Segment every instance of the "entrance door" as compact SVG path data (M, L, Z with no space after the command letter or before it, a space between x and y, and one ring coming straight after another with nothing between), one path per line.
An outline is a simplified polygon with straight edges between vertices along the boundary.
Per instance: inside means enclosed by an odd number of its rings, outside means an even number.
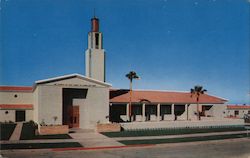
M78 128L79 126L79 106L70 106L68 107L69 109L68 108L69 119L68 124L70 128L75 128L73 127Z
M16 122L20 122L25 121L25 111L16 111Z

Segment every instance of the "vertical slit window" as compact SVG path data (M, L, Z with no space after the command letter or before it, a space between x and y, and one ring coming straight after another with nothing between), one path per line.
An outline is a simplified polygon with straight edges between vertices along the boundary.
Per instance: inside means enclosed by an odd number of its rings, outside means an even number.
M96 49L100 48L99 47L99 34L97 33L96 32L95 37Z

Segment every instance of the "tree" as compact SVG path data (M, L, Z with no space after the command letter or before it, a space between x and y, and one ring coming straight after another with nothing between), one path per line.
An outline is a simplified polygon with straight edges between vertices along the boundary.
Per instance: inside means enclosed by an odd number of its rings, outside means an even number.
M190 90L191 96L192 98L193 96L196 97L197 109L197 119L200 120L200 116L199 105L199 100L200 96L206 92L208 90L204 89L202 88L204 87L197 85L195 87Z
M133 79L139 79L139 76L135 73L137 72L131 71L127 74L126 73L126 77L130 80L130 91L129 106L129 119L131 122L132 107L131 109L132 104L131 106L132 102L131 104L132 100L132 85Z

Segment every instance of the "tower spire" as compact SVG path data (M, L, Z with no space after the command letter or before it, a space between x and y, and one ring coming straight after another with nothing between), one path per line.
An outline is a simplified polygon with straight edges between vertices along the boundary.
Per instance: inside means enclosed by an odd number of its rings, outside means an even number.
M96 17L95 12L95 7L94 10L94 16L91 20L91 32L99 32L99 19Z
M94 17L92 17L91 22L91 30L88 34L88 49L86 50L85 57L86 62L85 63L85 70L86 76L97 80L105 82L105 52L103 48L103 38L102 34L99 30L99 20L95 15L95 10L94 13Z

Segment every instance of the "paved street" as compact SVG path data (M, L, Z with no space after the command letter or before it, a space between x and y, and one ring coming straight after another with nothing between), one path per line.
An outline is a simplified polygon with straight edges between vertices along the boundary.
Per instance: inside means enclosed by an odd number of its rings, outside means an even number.
M238 139L215 141L204 142L186 143L170 144L158 145L151 147L130 148L118 149L101 150L97 150L83 151L85 150L56 152L51 150L24 150L2 151L3 157L14 158L18 158L22 157L29 158L45 158L49 157L62 158L70 158L74 157L89 158L100 158L98 157L107 158L123 158L127 157L136 158L154 157L161 158L159 157L172 158L184 158L182 157L191 158L195 157L202 158L250 158L250 139L242 138L243 139Z

